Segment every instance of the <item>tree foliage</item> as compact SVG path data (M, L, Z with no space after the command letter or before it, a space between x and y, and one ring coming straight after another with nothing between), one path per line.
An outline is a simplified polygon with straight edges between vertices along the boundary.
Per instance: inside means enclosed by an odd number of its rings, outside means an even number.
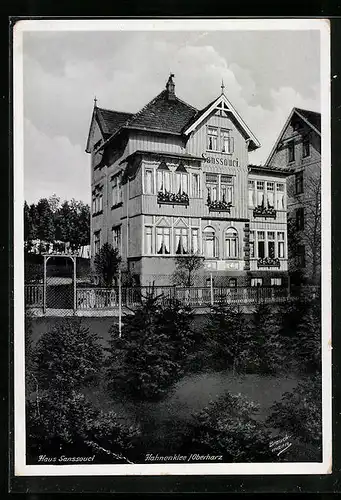
M194 415L189 434L185 440L184 444L192 453L216 455L222 455L224 462L274 461L275 458L269 447L270 437L269 432L264 423L256 419L259 411L259 406L241 394L232 394L228 392L215 401L210 403L206 408Z
M123 393L127 393L134 399L158 400L166 395L173 384L184 375L187 354L193 350L196 343L196 334L191 331L192 311L177 301L162 302L160 298L151 293L142 299L141 305L132 314L125 317L122 332L122 338L117 338L117 327L111 328L111 344L108 361L108 376L112 388L120 388Z
M61 202L59 198L54 194L49 199L44 198L40 199L37 204L32 203L29 207L26 201L24 207L24 233L25 245L28 250L32 250L33 240L41 240L40 251L47 251L43 243L54 243L58 241L62 242L69 245L72 250L77 250L84 246L89 244L90 238L90 210L89 206L81 201L74 200Z
M100 285L108 287L112 287L114 278L118 271L119 266L121 259L117 248L114 249L111 244L105 243L100 249L98 253L95 256L94 263L97 275L98 275L100 280Z
M308 377L301 381L293 392L285 392L280 402L275 403L270 409L271 413L267 423L271 426L289 434L305 443L314 445L318 456L321 451L322 441L322 380L320 375L316 374Z
M173 284L185 287L189 287L194 286L195 279L199 271L203 268L203 264L204 258L197 254L191 254L185 255L177 256L175 263L175 270L172 277Z
M211 308L211 312L208 318L207 328L208 348L214 368L228 368L234 371L243 371L248 362L249 356L252 355L250 350L251 346L251 340L250 329L245 317L245 315L240 307L233 305L220 304Z
M88 328L83 325L81 319L77 318L64 318L62 321L57 323L40 338L36 346L36 351L35 360L37 367L37 376L39 383L40 389L52 389L66 393L76 390L88 383L94 378L99 371L102 361L102 348L97 334L91 333Z

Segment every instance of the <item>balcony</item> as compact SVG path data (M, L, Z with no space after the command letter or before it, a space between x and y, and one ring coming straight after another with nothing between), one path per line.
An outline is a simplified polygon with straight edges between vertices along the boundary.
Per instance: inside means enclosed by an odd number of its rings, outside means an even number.
M207 205L209 209L210 212L225 212L230 213L232 204L231 202L227 202L223 199L224 200L212 200L208 195L207 201Z
M160 191L157 195L157 201L159 205L163 204L178 205L188 206L189 204L189 199L188 194L184 192L175 194L170 192L165 191L165 192Z
M271 218L276 219L276 211L274 207L269 205L268 206L262 205L258 205L260 206L255 207L253 211L253 216L256 217Z
M260 268L271 267L276 268L280 268L280 262L279 258L265 257L263 258L259 258L257 262L257 267Z

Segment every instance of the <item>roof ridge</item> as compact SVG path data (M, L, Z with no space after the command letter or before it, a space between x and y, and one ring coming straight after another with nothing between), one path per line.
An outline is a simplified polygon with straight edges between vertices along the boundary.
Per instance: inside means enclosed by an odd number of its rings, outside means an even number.
M104 111L108 111L114 113L126 114L130 115L134 114L134 113L123 111L114 110L106 108L96 106L97 110Z

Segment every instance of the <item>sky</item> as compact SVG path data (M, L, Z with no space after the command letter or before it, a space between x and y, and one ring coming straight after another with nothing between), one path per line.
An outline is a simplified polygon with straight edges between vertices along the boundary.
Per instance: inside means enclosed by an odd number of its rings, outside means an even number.
M241 31L175 32L91 31L77 32L53 31L25 32L23 45L24 75L24 180L25 198L30 204L55 193L61 200L74 198L89 203L91 194L90 181L90 157L85 151L95 96L98 106L119 111L136 112L163 90L170 73L175 73L175 89L177 96L200 110L220 94L223 78L227 97L260 142L262 147L249 155L250 163L264 163L292 108L299 107L320 112L320 34L318 30L296 31Z

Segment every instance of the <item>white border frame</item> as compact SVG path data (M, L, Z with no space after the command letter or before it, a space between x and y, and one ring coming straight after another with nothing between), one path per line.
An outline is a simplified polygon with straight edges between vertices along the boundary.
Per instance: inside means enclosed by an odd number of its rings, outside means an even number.
M221 19L101 20L21 20L15 24L13 33L14 129L14 298L15 305L14 320L14 476L64 476L75 475L80 476L157 475L161 474L174 475L220 475L325 474L331 473L332 460L331 363L331 200L330 173L331 163L330 104L330 28L328 19L245 19L231 20ZM202 464L168 463L121 465L26 465L25 460L26 439L25 430L25 385L24 298L23 205L24 201L23 176L24 163L23 146L24 123L23 114L23 33L27 31L117 31L115 30L138 31L202 31L251 30L255 31L278 30L319 30L321 39L321 84L322 138L322 243L322 331L323 389L322 393L323 441L323 459L321 463L228 463Z

